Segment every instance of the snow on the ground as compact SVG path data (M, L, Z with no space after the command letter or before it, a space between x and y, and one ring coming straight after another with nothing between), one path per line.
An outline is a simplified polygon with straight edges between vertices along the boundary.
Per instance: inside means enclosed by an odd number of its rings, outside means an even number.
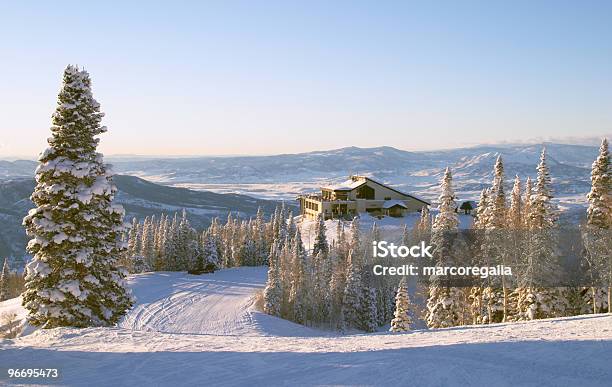
M284 320L276 319L267 321L270 317L258 311L253 307L256 292L264 287L267 274L267 267L243 267L222 270L208 275L190 275L183 272L159 272L136 275L129 278L129 282L138 304L118 323L119 327L134 330L143 330L170 333L185 333L227 335L240 335L269 334L287 336L317 334L317 331Z
M62 376L58 383L62 385L114 386L133 385L237 385L260 386L283 385L459 385L608 386L612 377L612 315L582 316L526 322L415 331L405 334L376 333L341 336L309 329L253 310L253 294L264 285L266 268L237 268L194 277L183 273L151 273L130 277L130 285L138 299L136 307L115 328L105 328L37 330L26 336L0 342L0 371L12 367L32 367L59 368ZM0 303L0 312L16 305L16 299ZM0 385L8 380L0 375Z

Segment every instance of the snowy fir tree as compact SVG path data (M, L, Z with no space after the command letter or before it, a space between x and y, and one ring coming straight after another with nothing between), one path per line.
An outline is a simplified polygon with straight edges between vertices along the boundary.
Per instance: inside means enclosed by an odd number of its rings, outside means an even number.
M362 251L361 240L361 233L359 219L358 217L354 217L351 223L350 230L350 239L348 248L353 250L353 260L358 259L354 254L358 254Z
M490 212L490 188L486 188L481 191L476 210L475 218L472 225L473 229L478 231L476 234L476 244L480 247L485 243L484 232L486 229L488 224ZM473 324L481 324L487 321L488 309L487 304L484 299L484 284L479 283L471 287L469 293L468 298L469 306ZM483 257L483 253L482 249L477 257L482 259L480 261L487 261L488 257Z
M449 167L447 167L441 182L440 189L441 193L439 197L439 212L436 216L433 226L432 225L434 231L448 231L453 232L457 231L459 222L457 214L455 210L456 206L455 195L452 185L452 175Z
M395 306L394 317L391 321L391 326L389 330L391 332L397 333L410 331L412 322L409 315L410 305L410 299L408 293L406 278L404 276L398 285L395 301Z
M540 156L540 162L537 168L537 176L535 188L535 193L531 195L530 206L530 212L528 215L530 228L535 229L544 229L553 227L557 218L556 210L551 200L553 196L551 189L551 179L549 169L546 160L546 151L543 149Z
M341 311L342 315L343 328L357 328L361 327L360 315L362 298L361 267L360 269L358 262L355 258L355 254L352 250L348 252L347 263L346 284L343 292L342 307Z
M377 290L373 283L372 274L367 270L362 277L361 302L359 313L360 327L363 330L367 332L375 332L378 326L378 303Z
M312 250L312 255L317 256L322 252L322 257L326 257L329 253L329 249L326 236L326 228L324 219L323 214L318 214L317 221L315 231L315 241Z
M608 313L612 313L612 255L610 251L610 234L612 227L612 178L610 170L610 160L608 142L605 137L601 144L598 156L592 165L591 178L591 190L587 195L588 203L586 227L583 231L583 239L590 273L594 280L608 285L604 287L592 286L587 299L594 313L608 309Z
M510 206L508 210L507 221L508 226L510 230L518 231L522 229L524 224L523 201L521 195L522 195L520 178L517 174L515 178L512 191L511 193Z
M26 289L23 295L23 305L29 311L28 319L31 324L48 328L63 326L103 326L115 324L133 303L123 278L128 273L117 264L125 249L120 237L126 228L123 223L124 208L112 203L116 189L112 182L112 172L103 162L103 156L95 151L99 141L96 137L107 130L100 123L103 116L98 103L92 96L90 78L86 71L69 65L64 72L56 110L52 118L52 136L48 139L49 147L41 154L36 172L36 187L31 199L35 206L24 219L24 225L31 240L27 246L34 259L27 266Z
M612 186L612 178L610 170L610 159L608 141L605 137L602 141L597 159L592 163L591 180L591 189L587 196L589 204L587 211L587 224L592 227L596 227L600 229L610 229L612 225L612 196L611 192Z
M269 262L269 266L266 286L263 293L264 307L264 312L270 315L276 316L280 316L281 312L282 293L281 282L279 273L278 250L277 251L278 245L273 242L268 260Z
M556 238L554 232L557 217L554 205L550 202L552 198L550 173L546 161L546 153L543 149L537 169L537 178L534 192L529 199L529 211L527 215L529 231L529 238L527 242L527 251L525 255L525 268L518 291L519 319L534 319L563 316L566 312L567 306L567 300L563 293L563 289L552 287L556 276L560 272L555 253ZM544 281L549 286L541 286Z
M9 273L10 273L8 264L8 260L9 259L5 258L3 263L2 270L0 274L0 302L3 301L7 300L9 297Z
M484 238L482 247L483 257L487 266L494 266L500 264L505 264L507 251L505 245L507 234L507 213L506 200L504 188L504 170L502 158L499 155L494 166L494 176L487 202L487 208L485 211L485 217L480 225L484 230ZM507 308L508 290L504 275L499 282L489 277L486 285L482 292L482 299L485 306L486 314L482 320L488 323L504 321L508 313Z
M298 228L292 242L293 274L290 295L290 303L293 308L293 320L303 325L307 321L309 308L310 304L308 298L309 291L306 287L311 283L308 270L307 256L302 245L301 236Z
M437 261L437 266L447 266L452 264L452 249L457 235L459 220L455 211L456 205L450 168L447 168L441 181L439 201L439 212L436 217L432 229L432 243L434 247L433 254ZM444 284L438 276L431 279L427 304L426 321L429 328L449 327L457 325L461 318L462 311L465 307L462 303L461 290Z
M483 189L480 194L476 210L476 213L474 221L474 229L485 229L488 222L487 218L489 205L489 189Z
M203 266L211 265L216 271L220 266L220 260L218 254L218 248L216 244L214 236L207 234L204 238L203 252L202 257Z
M487 228L492 229L502 229L506 227L506 217L507 215L506 200L504 188L504 171L503 162L501 156L498 156L494 168L494 177L490 195L490 201L487 203L490 208L490 215L487 221Z

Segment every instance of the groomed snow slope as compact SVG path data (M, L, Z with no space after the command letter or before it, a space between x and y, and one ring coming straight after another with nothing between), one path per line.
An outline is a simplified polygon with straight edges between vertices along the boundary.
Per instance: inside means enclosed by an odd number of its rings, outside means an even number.
M416 331L406 334L368 334L337 336L313 330L253 311L253 293L264 284L265 272L264 268L238 268L201 276L192 276L180 273L159 273L136 276L129 281L139 301L117 328L106 328L38 330L24 337L0 342L0 366L3 372L10 367L28 367L59 368L62 376L58 384L95 386L152 385L193 386L242 385L246 386L297 385L458 385L609 386L612 375L612 316L581 316L521 323ZM0 302L0 312L10 304L13 309L15 301ZM0 385L8 380L2 374Z
M255 293L264 287L267 275L267 267L243 267L223 270L211 274L198 276L177 272L166 272L148 273L131 277L128 281L137 300L136 306L118 323L121 328L169 333L187 333L217 335L251 335L310 336L322 333L285 320L273 318L254 309Z

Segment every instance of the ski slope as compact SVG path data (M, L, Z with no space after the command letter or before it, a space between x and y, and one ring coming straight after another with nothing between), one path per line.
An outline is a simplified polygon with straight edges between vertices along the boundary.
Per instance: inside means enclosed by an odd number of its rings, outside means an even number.
M132 276L129 280L131 289L136 297L137 304L122 320L117 326L127 329L169 333L181 333L219 335L253 335L310 336L322 333L285 320L273 318L258 311L253 307L256 292L264 288L267 275L267 267L242 267L222 270L212 274L197 276L179 272L158 272Z
M612 375L612 315L582 316L517 323L430 330L418 330L404 334L357 334L344 336L311 329L263 314L254 309L254 294L264 286L266 268L235 268L199 277L181 273L148 273L130 278L130 286L139 301L116 327L104 328L36 330L20 338L0 341L0 373L11 367L26 368L30 367L59 368L61 378L53 383L61 385L114 386L161 385L184 386L368 385L501 386L531 385L536 386L609 386ZM9 309L20 313L17 299L0 303L0 313ZM0 385L9 381L1 374Z

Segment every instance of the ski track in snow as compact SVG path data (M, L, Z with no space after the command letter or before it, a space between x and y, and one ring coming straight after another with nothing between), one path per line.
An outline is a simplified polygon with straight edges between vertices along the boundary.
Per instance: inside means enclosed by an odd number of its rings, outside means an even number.
M418 330L404 334L387 333L340 335L308 328L254 310L254 294L265 285L266 269L242 267L200 276L172 272L148 273L131 277L129 281L138 303L115 328L103 328L38 330L17 339L0 341L0 373L9 367L30 368L59 368L62 377L53 383L58 385L117 386L161 385L192 386L358 385L509 386L523 385L542 386L609 386L612 375L612 315L582 316L517 323L461 327L433 330ZM23 317L23 309L19 310L18 298L0 304L0 313L11 309ZM0 386L8 382L5 375L0 375Z

